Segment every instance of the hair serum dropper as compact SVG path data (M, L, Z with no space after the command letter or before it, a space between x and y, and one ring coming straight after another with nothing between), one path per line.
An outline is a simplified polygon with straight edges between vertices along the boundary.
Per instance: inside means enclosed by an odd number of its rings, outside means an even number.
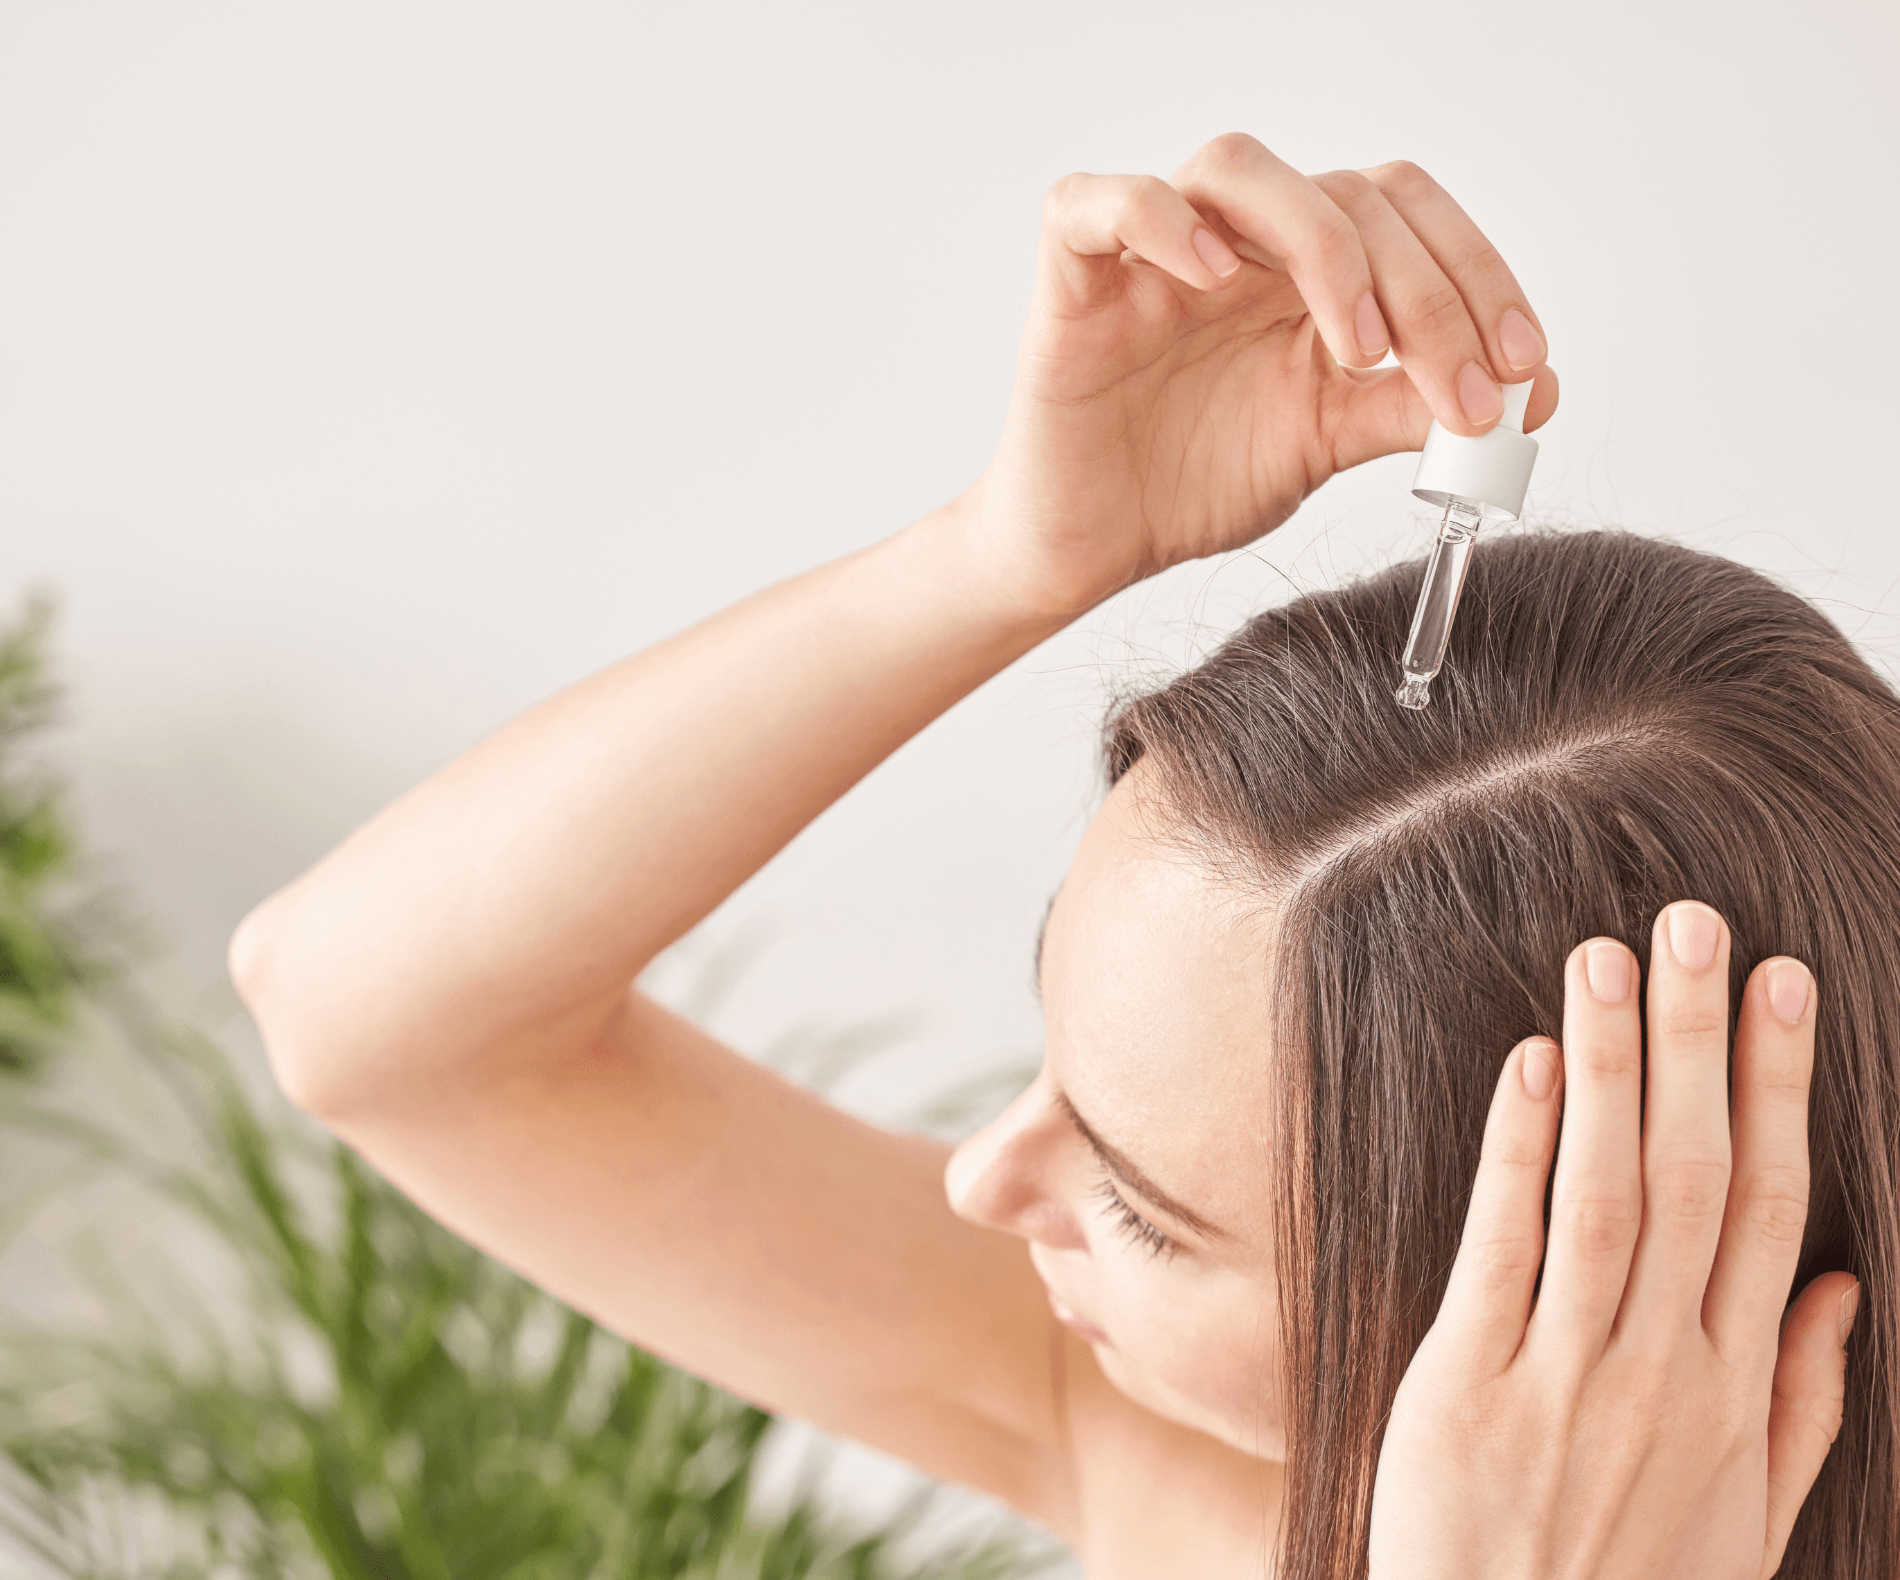
M1503 386L1504 410L1498 423L1481 437L1469 438L1450 433L1434 421L1429 430L1412 491L1415 497L1442 508L1437 537L1426 570L1402 662L1403 682L1394 695L1401 706L1420 711L1430 703L1430 683L1441 669L1471 553L1481 527L1519 519L1538 447L1522 430L1533 381Z

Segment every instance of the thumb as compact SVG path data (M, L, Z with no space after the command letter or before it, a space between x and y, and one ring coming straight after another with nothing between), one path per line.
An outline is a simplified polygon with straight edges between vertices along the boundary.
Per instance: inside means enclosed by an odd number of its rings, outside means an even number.
M1432 421L1432 412L1403 368L1384 368L1366 372L1341 369L1347 379L1331 418L1331 449L1335 474L1391 453L1422 450ZM1534 374L1534 387L1525 415L1525 432L1532 432L1551 418L1558 404L1558 381L1555 371L1543 363Z
M1768 1428L1767 1524L1762 1575L1772 1575L1780 1564L1796 1516L1813 1485L1843 1420L1846 1355L1844 1345L1858 1305L1861 1286L1847 1273L1829 1273L1813 1280L1784 1318L1774 1376Z

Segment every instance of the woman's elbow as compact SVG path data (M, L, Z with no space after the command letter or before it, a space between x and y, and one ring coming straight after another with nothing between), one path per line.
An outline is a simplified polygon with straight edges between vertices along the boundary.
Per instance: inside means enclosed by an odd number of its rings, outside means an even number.
M227 952L227 969L238 995L258 1027L274 1079L282 1093L295 1107L321 1120L335 1117L349 1097L337 1061L322 1055L327 1039L309 1012L310 998L298 967L298 950L285 935L280 895L272 897L248 912L232 935Z

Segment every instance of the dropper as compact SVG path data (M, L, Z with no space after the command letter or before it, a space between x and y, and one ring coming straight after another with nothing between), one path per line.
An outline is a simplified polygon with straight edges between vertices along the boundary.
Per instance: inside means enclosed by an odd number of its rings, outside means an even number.
M1394 697L1402 707L1422 711L1430 702L1430 682L1440 671L1476 536L1482 527L1519 518L1538 447L1523 431L1523 420L1534 381L1502 386L1504 406L1499 422L1483 436L1469 438L1453 434L1432 422L1412 489L1414 496L1442 508L1437 537L1424 577L1402 663L1404 678Z

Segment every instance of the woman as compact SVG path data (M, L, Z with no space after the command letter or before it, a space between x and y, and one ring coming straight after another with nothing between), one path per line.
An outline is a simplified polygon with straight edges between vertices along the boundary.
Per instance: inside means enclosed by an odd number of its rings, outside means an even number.
M1171 180L1072 175L1052 190L1014 402L994 463L964 496L880 545L764 593L545 702L374 819L240 927L232 967L286 1090L450 1225L630 1339L740 1393L993 1493L1060 1532L1101 1580L1162 1575L1751 1576L1773 1572L1823 1462L1785 1573L1894 1571L1892 1347L1895 944L1881 928L1900 899L1896 708L1823 621L1744 571L1628 540L1509 539L1482 549L1438 702L1420 719L1389 702L1417 567L1258 620L1207 666L1127 710L1110 729L1112 787L1051 910L1041 950L1048 1061L1011 1112L956 1152L855 1122L716 1044L627 985L823 808L956 699L1132 580L1267 533L1335 471L1422 443L1429 420L1475 435L1498 420L1501 380L1535 380L1527 428L1547 420L1558 395L1535 314L1501 259L1440 187L1405 163L1307 179L1246 136L1213 141ZM1843 1343L1865 1280L1872 1331L1847 1404L1852 1463L1826 1462L1843 1407ZM1817 1213L1808 1219L1807 1089L1819 1027ZM1729 734L1693 735L1712 686ZM1733 1143L1724 1075L1734 1026Z

